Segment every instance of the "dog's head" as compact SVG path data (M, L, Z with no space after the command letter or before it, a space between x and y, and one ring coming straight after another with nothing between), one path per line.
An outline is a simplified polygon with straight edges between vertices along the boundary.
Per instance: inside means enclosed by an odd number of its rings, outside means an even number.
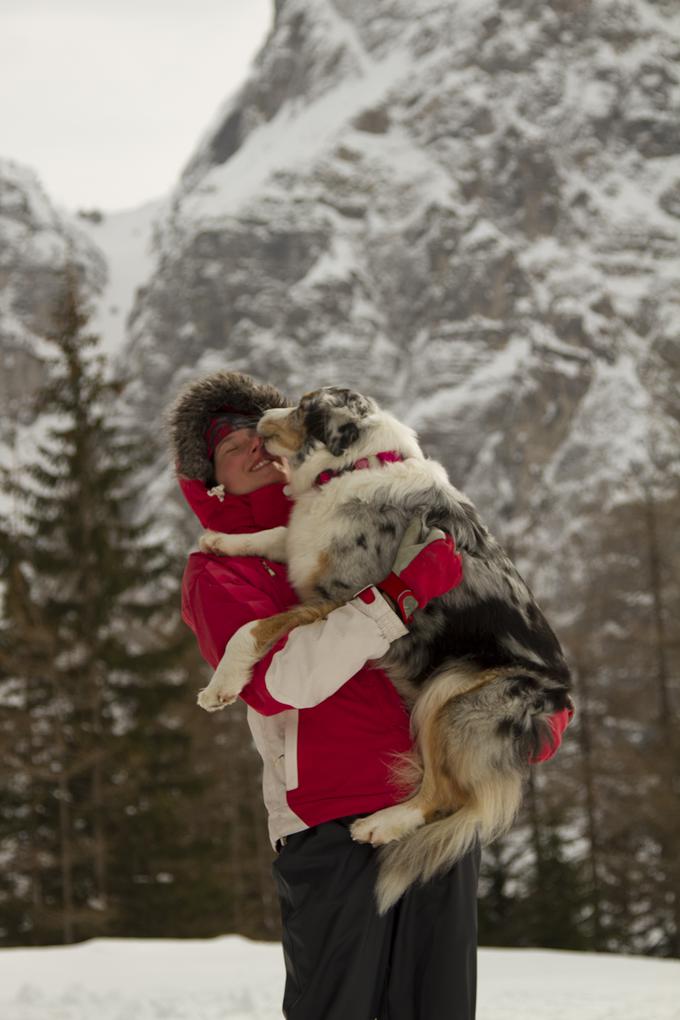
M369 427L369 418L379 410L374 401L356 392L341 387L326 387L302 396L298 407L268 410L259 421L258 430L269 452L289 458L293 466L300 467L313 452L323 448L334 458L341 458L353 447L357 445Z

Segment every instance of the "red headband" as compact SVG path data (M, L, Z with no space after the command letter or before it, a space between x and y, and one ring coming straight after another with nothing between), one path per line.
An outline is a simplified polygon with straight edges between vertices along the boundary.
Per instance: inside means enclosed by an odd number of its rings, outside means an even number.
M220 442L233 431L245 428L254 428L259 420L258 416L248 415L227 409L224 410L212 418L204 434L208 457L212 459L216 449Z

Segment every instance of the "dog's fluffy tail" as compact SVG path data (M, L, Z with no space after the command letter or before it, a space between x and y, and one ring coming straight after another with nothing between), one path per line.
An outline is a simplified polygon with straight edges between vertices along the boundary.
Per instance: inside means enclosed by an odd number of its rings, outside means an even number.
M380 851L380 865L376 892L379 914L386 913L416 881L425 882L446 871L478 842L482 845L486 845L510 827L519 808L521 797L521 775L517 772L484 784L484 789L478 788L476 796L452 814L442 819L431 822L399 841L387 845Z

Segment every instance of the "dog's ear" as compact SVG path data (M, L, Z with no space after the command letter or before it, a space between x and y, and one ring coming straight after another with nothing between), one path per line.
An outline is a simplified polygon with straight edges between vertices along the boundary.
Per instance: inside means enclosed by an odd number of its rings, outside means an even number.
M328 418L326 446L334 456L339 456L358 440L362 431L361 422L376 408L372 401L361 394L346 388L330 388L327 392L332 411Z
M306 433L309 437L322 443L334 457L340 456L360 437L361 429L357 422L366 417L375 408L370 400L351 390L337 387L329 387L304 396L300 403L300 408L304 415Z
M355 419L363 419L376 409L373 401L359 393L345 388L332 387L328 389L328 393L335 407L345 408Z
M338 409L324 403L316 402L308 406L305 416L305 424L307 435L323 444L333 456L340 456L359 436L359 430L356 424L350 420L336 420L338 415Z
M311 400L304 397L304 401L299 405L304 414L304 418L305 430L308 437L327 445L327 437L328 419L330 411L329 407L323 404L318 400Z
M331 417L327 431L327 439L326 444L330 452L335 456L339 456L359 438L359 430L354 422L347 422L337 425L334 424Z

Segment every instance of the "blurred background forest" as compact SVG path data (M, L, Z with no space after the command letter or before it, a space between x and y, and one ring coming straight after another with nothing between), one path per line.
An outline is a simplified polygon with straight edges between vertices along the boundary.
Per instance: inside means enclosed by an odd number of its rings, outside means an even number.
M69 215L55 207L30 168L0 159L0 568L3 594L0 610L0 943L38 946L105 935L197 937L229 932L276 940L279 928L256 756L240 705L208 717L194 703L209 674L179 618L179 579L197 529L177 496L163 436L162 411L186 379L221 368L246 370L296 396L312 386L343 382L371 394L416 428L426 449L470 495L538 595L566 648L574 672L577 715L558 757L531 772L523 814L511 835L484 851L479 940L485 945L538 946L680 956L680 118L680 21L675 4L661 0L519 0L513 1L277 0L270 33L241 89L223 104L170 195L136 211Z

